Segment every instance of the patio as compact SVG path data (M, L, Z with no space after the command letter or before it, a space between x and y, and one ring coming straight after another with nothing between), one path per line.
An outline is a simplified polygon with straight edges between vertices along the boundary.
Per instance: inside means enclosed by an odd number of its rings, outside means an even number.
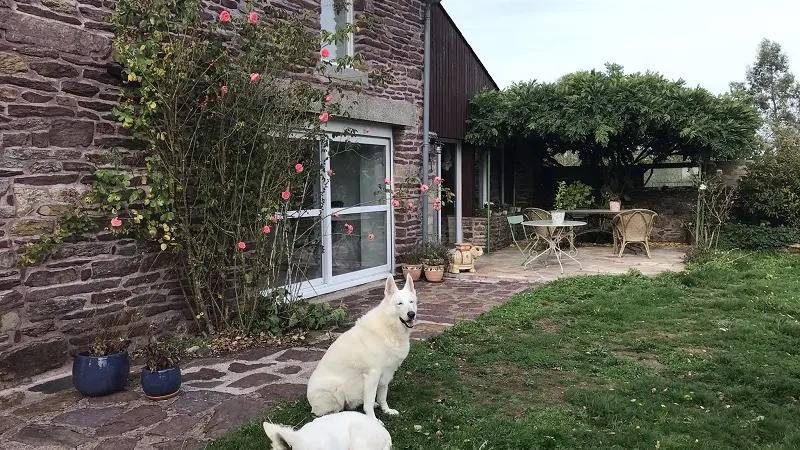
M452 277L500 280L535 283L547 282L560 278L581 275L622 274L633 268L647 275L653 275L667 271L682 271L684 267L683 257L688 247L672 244L651 243L652 259L641 253L635 254L627 250L621 259L613 254L610 246L579 246L576 258L582 264L582 268L567 258L563 259L563 275L556 260L551 258L546 268L542 259L533 262L524 270L522 264L526 257L514 246L486 254L477 258L476 267L477 273L464 272L458 275L447 274Z

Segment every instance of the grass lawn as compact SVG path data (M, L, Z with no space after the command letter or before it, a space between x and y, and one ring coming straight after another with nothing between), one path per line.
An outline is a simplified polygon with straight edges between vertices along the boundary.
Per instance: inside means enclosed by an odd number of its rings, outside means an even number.
M579 277L558 281L518 296L474 321L462 323L425 344L415 345L390 388L389 404L402 412L399 417L382 417L393 438L395 449L502 450L552 449L800 449L800 322L800 256L782 255L733 255L701 266L690 265L684 273L669 273L651 279L640 275ZM269 449L260 423L250 424L216 442L211 448L219 450ZM276 411L269 420L298 426L311 419L305 398Z

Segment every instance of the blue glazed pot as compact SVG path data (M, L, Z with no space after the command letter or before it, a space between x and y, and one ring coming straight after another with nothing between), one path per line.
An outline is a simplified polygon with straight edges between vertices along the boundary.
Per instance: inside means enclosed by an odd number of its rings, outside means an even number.
M119 353L102 357L90 356L88 352L83 352L76 355L73 361L72 378L75 388L83 395L94 397L103 396L124 390L130 370L130 361L128 352L126 350Z
M149 399L160 400L170 398L177 394L181 385L181 372L178 367L174 367L159 371L153 372L146 367L142 369L141 378L141 385L144 393Z

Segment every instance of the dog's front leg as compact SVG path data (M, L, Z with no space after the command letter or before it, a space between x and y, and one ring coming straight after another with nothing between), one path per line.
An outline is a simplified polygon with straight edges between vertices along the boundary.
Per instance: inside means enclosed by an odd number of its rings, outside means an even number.
M391 381L392 377L391 375L387 376L381 376L378 387L377 392L377 402L380 407L385 414L392 415L398 415L399 413L397 410L390 408L387 402L388 388Z
M366 415L377 420L374 410L381 372L374 370L363 375L364 381L364 391L363 408Z

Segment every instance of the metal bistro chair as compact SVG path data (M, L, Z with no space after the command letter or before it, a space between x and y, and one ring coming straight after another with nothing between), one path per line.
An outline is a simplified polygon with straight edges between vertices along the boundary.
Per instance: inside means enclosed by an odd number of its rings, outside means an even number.
M651 258L649 246L649 237L653 229L654 224L654 220L657 215L654 211L643 209L634 209L620 213L614 217L613 222L614 253L621 258L627 245L632 244L639 244L643 246L648 257Z
M514 216L507 216L507 220L510 228L512 240L517 247L527 259L527 253L538 241L538 236L535 236L537 240L532 240L524 226L521 225L525 220L524 215L518 215ZM527 242L523 248L522 244L517 239L515 231L514 232L515 226L519 226L522 230L524 238L521 242Z

